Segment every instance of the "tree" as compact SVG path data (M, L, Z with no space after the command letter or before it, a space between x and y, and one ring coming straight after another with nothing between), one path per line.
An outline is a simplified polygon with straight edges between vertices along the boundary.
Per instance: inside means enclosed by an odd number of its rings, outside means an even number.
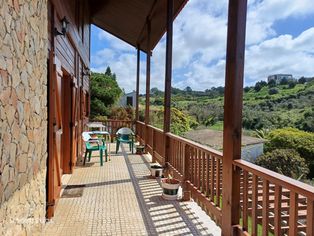
M254 90L257 92L259 92L262 88L263 87L267 86L267 82L265 81L260 81L256 83L254 87Z
M276 149L261 156L256 159L255 163L258 165L271 170L287 176L292 178L299 179L306 176L309 172L309 170L308 166L305 161L305 159L300 156L299 153L292 149Z
M90 81L91 99L91 118L98 116L108 116L110 113L110 109L118 100L122 92L122 91L119 87L117 82L109 67L108 67L105 74L101 73L96 73L92 72Z
M305 77L301 77L298 81L299 84L303 84L306 83L306 78Z
M183 90L187 92L192 92L192 88L188 86Z
M276 81L273 79L271 79L268 83L268 87L271 88L276 86Z
M295 80L289 80L288 82L288 86L290 89L295 87L297 83Z
M269 137L269 141L266 145L265 150L270 151L277 149L293 149L297 151L301 157L305 159L307 164L309 165L310 171L310 177L314 177L314 134L312 133L302 131L295 128L284 128L280 129L277 129L270 132Z
M254 90L257 92L259 92L262 88L261 84L258 82L257 82L254 87Z
M246 92L246 93L250 91L251 88L247 86L244 88L244 92Z

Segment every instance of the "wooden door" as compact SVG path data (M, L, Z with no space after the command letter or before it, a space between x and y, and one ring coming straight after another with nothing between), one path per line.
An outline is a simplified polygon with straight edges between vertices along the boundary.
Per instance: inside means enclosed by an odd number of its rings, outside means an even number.
M57 57L54 56L53 52L50 52L49 63L49 97L48 120L48 148L49 150L48 155L47 192L47 217L49 218L53 217L56 200L60 197L61 185L62 185L61 181L62 171L60 163L63 163L62 156L62 117L61 102L62 80L62 75L61 64Z
M71 86L72 84L71 95L72 100L71 103L71 151L71 168L72 172L75 165L77 160L78 150L78 137L79 134L78 129L79 120L78 113L78 107L79 91L76 77L72 77L72 81Z
M58 198L60 194L61 188L61 181L62 171L60 163L64 162L63 161L62 156L62 116L61 97L62 75L61 64L59 60L55 57L54 69L55 69L53 78L54 80L54 87L55 107L55 111L54 134L54 158L55 176L54 174L55 182L55 198Z

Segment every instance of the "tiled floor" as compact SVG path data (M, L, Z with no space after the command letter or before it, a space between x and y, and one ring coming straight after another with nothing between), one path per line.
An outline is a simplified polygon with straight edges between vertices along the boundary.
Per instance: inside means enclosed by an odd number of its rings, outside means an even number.
M74 198L61 198L58 203L57 209L54 217L52 221L46 224L44 235L64 235L68 236L75 235L221 235L220 229L194 202L165 201L161 197L161 189L159 183L156 179L149 178L150 173L148 167L149 156L132 155L124 151L128 149L123 148L123 152L118 153L118 155L112 154L110 162L105 162L102 168L99 164L99 157L93 157L91 163L83 167L79 167L75 169L74 173L68 181L68 185L79 185L76 187L83 187L83 196ZM78 186L83 184L86 186Z

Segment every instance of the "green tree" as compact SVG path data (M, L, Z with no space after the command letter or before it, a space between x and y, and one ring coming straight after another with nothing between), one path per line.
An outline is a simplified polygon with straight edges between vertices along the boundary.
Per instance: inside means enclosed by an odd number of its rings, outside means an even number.
M308 174L309 170L304 158L301 157L298 152L297 152L293 149L276 149L261 156L256 159L255 163L263 167L279 173L296 179L299 179L306 176Z
M108 116L110 113L110 109L118 100L122 92L122 91L118 85L117 80L116 82L115 74L112 74L110 68L108 67L105 74L101 73L96 73L92 72L90 80L91 100L91 118L98 116Z
M272 79L268 82L268 86L269 88L277 86L276 85L276 81L273 79Z
M314 177L314 134L312 133L302 131L295 128L284 128L280 129L277 129L270 132L269 137L269 141L266 145L265 150L270 151L277 149L294 149L299 153L301 157L305 159L307 164L309 165L310 171L310 177Z

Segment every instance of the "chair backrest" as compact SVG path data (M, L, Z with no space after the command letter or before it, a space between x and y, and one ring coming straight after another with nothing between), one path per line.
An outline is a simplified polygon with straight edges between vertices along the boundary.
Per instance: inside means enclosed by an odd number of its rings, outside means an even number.
M124 127L122 128L121 128L115 133L118 135L128 135L132 134L133 135L134 134L132 130L130 128Z
M84 142L86 142L90 140L91 139L90 132L83 132L82 134L82 138Z

